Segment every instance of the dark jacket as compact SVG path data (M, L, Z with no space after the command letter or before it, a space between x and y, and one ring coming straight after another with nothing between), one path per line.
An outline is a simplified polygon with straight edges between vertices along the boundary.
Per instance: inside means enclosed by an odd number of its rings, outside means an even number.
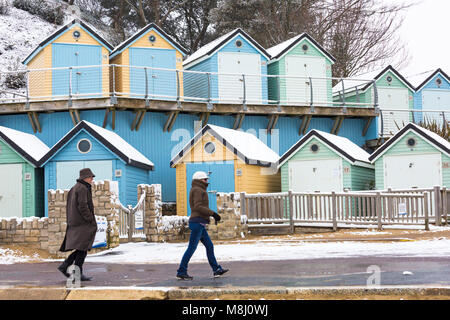
M190 191L189 198L189 202L191 210L191 215L189 220L192 222L197 222L210 223L210 218L215 212L209 209L209 201L208 197L207 188L208 184L200 180L192 180L192 187Z
M60 249L63 252L76 249L78 250L87 251L91 249L94 241L97 229L97 225L94 214L94 208L92 198L92 192L90 184L82 180L77 180L77 182L71 189L68 194L66 211L67 221L67 228L65 237Z

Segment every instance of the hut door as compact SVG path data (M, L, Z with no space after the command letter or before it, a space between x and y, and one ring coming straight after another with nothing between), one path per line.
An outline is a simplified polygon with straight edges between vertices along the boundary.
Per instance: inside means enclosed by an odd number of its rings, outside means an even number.
M339 192L343 190L342 169L342 159L331 159L323 160L313 160L297 161L293 160L289 161L289 189L295 192L314 192L318 191L323 192L329 192L334 191Z
M422 111L431 110L444 110L449 111L445 115L447 121L450 120L450 91L438 90L424 90L422 94ZM443 118L441 113L435 112L427 112L422 114L422 120L436 121L439 126L442 126L443 122Z
M102 80L101 61L101 46L83 45L59 44L52 44L52 64L53 68L65 68L52 71L52 78L53 84L52 89L53 95L62 95L67 96L69 93L73 95L98 94L102 92ZM83 66L94 66L92 67L79 68ZM71 72L69 66L73 68Z
M189 203L189 195L191 188L193 174L197 171L203 171L210 175L208 190L209 208L212 210L217 212L217 201L216 196L218 192L234 192L235 188L234 180L234 165L233 161L225 161L221 162L214 162L192 163L186 163L187 207L187 215L190 216L191 210Z
M434 153L436 154L400 155L384 156L384 174L385 188L401 189L420 188L430 188L438 185L442 185L441 158L441 153Z
M139 97L144 97L146 93L151 97L164 100L169 99L175 99L177 94L176 61L176 52L172 49L130 48L130 65L135 66L148 67L148 69L140 68L131 68L130 73L130 89L131 93L139 94ZM171 69L169 70L160 70L162 69ZM147 86L145 81L147 77ZM180 73L180 79L182 76Z
M326 76L326 70L325 59L317 57L291 56L286 57L286 75L297 78L286 78L286 94L288 102L297 103L311 103L311 85L313 90L313 103L318 103L323 106L327 101L327 82L325 78Z
M406 111L409 110L409 94L407 88L379 88L378 91L379 102L379 106L382 111L383 117L383 132L380 133L386 135L392 135L399 131L402 127L410 122L410 113ZM381 130L381 119L379 118L379 126L379 130ZM394 109L397 111L392 111L388 109Z
M79 171L84 168L90 168L95 175L95 180L106 180L104 179L112 180L112 160L106 160L104 161L77 161L57 162L56 167L57 189L70 189L75 183L79 176Z
M245 74L245 99L247 103L261 103L262 96L261 65L261 59L260 55L247 53L235 52L220 52L218 55L219 62L218 63L218 84L219 98L221 102L231 102L238 103L244 101L244 84L242 75Z
M22 164L0 164L0 175L2 183L0 183L0 217L14 217L12 216L22 217Z

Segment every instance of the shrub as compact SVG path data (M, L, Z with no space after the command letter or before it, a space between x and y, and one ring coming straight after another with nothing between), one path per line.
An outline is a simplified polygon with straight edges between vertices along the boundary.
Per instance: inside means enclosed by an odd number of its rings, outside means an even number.
M61 26L64 22L64 13L61 6L54 6L50 5L44 0L13 0L13 6L17 8L38 16L47 21Z

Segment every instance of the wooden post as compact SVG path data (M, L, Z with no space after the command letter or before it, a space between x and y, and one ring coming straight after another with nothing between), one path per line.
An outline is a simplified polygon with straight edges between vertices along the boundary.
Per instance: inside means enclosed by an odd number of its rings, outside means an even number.
M290 225L290 233L293 234L294 232L294 212L293 197L292 190L290 190L288 191L289 203L289 207Z
M335 191L332 191L332 209L333 227L333 231L337 231L337 210L336 195Z
M446 187L443 187L442 192L442 210L444 221L444 225L447 225L447 192Z
M247 215L247 220L248 218L248 216L246 211L247 209L246 205L245 192L241 192L240 195L240 212L241 216L243 215Z
M429 231L429 220L428 203L428 192L424 192L424 196L423 201L424 207L425 225L425 230L428 231Z
M382 229L382 217L381 200L381 196L380 192L377 192L376 195L376 210L378 225L378 230L381 231Z
M129 212L128 217L128 242L132 242L132 237L134 229L133 216L132 206L130 205L128 205Z
M440 192L440 188L439 186L435 186L434 189L434 194L435 212L435 224L436 226L440 226L441 224L441 211Z

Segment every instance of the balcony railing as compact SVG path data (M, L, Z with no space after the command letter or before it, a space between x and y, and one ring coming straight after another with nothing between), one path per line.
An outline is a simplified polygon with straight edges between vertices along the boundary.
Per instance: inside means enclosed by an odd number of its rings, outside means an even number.
M348 78L334 78L302 77L279 75L220 73L121 65L105 65L32 69L0 72L0 103L41 101L82 99L100 97L110 97L114 99L121 97L150 100L164 100L182 102L190 102L205 103L209 106L213 104L238 104L243 105L243 111L249 105L307 106L311 108L318 107L337 107L376 108L378 104L378 97L375 84L370 99L358 99L350 102L345 99L335 100L333 96L332 86L336 83L341 83L346 87L356 80ZM357 79L359 85L367 85L374 81Z

